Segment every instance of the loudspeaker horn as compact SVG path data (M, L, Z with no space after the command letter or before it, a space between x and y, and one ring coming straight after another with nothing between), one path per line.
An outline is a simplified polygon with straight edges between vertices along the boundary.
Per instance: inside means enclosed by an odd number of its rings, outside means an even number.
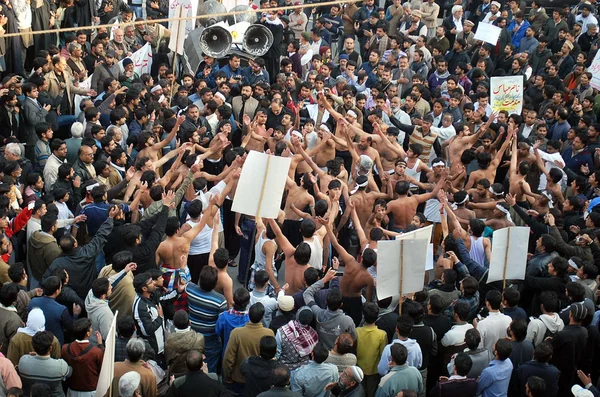
M232 12L247 11L246 13L238 14L234 16L232 15L227 17L227 20L230 26L240 22L247 22L253 25L257 20L257 13L248 6L246 5L238 5L233 8L229 11Z
M201 26L208 27L216 23L225 21L227 17L223 16L213 17L210 15L218 14L222 14L227 12L226 7L220 2L216 0L208 0L198 5L197 13L196 26Z
M215 58L221 58L228 54L232 44L232 35L225 27L214 25L206 28L201 32L199 45L203 53Z
M244 51L253 56L262 56L266 54L272 45L274 40L272 32L265 26L257 24L252 24L246 31L242 44Z

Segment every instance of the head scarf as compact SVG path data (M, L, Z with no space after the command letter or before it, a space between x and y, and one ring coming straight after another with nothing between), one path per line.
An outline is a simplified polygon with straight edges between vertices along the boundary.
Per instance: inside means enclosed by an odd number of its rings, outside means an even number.
M17 333L23 333L33 337L36 333L41 331L45 331L45 317L43 311L39 308L34 308L29 312L27 320L26 327L22 327L18 328Z
M308 356L312 351L318 342L318 336L315 330L309 325L303 325L298 320L301 312L305 310L312 310L307 307L303 307L297 312L296 320L292 320L287 324L281 327L281 331L294 347L298 354L302 357Z

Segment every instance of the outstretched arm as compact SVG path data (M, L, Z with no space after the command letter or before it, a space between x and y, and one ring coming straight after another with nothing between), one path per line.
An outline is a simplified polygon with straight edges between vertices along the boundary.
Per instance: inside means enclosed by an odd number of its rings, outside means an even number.
M339 243L331 228L331 225L326 221L324 220L321 222L327 230L327 234L333 246L338 253L345 264L347 264L353 261L354 257L347 252Z
M275 239L279 247L281 247L286 257L292 257L295 251L295 249L289 241L282 232L277 222L273 219L269 219L268 221L271 228L275 234L276 238Z
M298 138L292 136L292 143L296 152L297 153L301 154L307 164L313 169L317 176L322 177L326 176L326 173L318 167L318 166L306 152L303 148ZM324 137L321 143L324 143L326 137Z

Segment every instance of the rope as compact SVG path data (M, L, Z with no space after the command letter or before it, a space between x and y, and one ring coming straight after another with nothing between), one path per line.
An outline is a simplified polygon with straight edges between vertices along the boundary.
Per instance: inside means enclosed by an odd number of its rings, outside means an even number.
M146 24L144 22L133 21L129 22L123 22L116 24L110 24L86 26L68 28L54 29L26 32L33 35L58 33L67 32L75 32L85 30L104 28L111 30L110 29L116 26L121 27ZM156 23L160 23L172 21L184 21L207 18L207 16L195 16L178 17L159 19L153 19L152 21ZM245 14L249 12L261 12L249 9L251 10L237 11L232 11L224 13L220 13L210 14L209 18L224 17ZM276 11L283 11L307 8L315 8L313 7L307 7L307 5L299 5L297 6L278 7ZM331 1L320 3L315 3L315 6L321 7L324 6L340 5L341 1ZM24 33L12 33L2 35L0 39L20 36ZM344 3L355 3L363 0L344 0ZM269 9L264 9L263 11L271 10Z

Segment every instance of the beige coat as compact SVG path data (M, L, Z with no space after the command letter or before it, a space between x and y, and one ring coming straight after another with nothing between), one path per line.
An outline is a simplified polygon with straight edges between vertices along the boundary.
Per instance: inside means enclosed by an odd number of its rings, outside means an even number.
M65 81L65 93L67 96L71 107L73 110L74 102L74 94L87 95L87 89L76 87L73 83L74 78L66 69L63 73ZM54 71L51 71L44 76L48 84L48 94L52 97L56 97L60 95L63 91L60 86L60 83ZM60 111L60 105L58 109Z
M438 4L434 3L430 4L429 2L425 2L421 5L422 21L426 25L428 29L435 29L437 26L437 19L439 14L440 8Z

